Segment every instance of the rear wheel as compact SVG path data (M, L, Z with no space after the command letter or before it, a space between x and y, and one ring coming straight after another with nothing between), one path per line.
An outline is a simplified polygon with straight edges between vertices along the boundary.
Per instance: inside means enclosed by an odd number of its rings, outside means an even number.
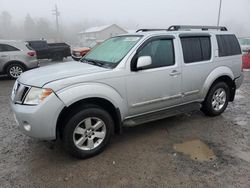
M7 70L7 74L10 78L15 79L17 79L25 70L23 66L17 63L13 63L13 64L8 65L7 69L5 70Z
M83 109L73 114L66 125L63 132L63 137L64 145L67 151L72 155L76 157L81 159L90 157L96 155L102 151L110 140L112 133L114 125L113 121L109 113L97 106L91 105L92 106L87 106Z
M209 91L205 100L202 105L202 109L201 109L206 115L211 116L217 116L223 113L227 107L229 99L230 91L228 85L224 82L219 82L215 84L214 84Z

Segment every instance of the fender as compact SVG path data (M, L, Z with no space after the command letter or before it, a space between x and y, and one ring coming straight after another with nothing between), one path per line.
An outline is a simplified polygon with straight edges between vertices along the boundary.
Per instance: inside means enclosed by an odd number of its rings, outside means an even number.
M111 102L115 107L119 109L121 114L121 118L123 119L127 109L125 109L127 105L125 100L119 92L110 86L102 83L86 83L82 84L79 84L68 87L65 88L56 92L57 96L62 100L67 107L78 101L89 98L96 98L94 97L106 99Z
M225 66L220 66L222 67L218 67L211 72L206 79L203 86L202 93L202 98L205 98L211 86L214 82L217 79L222 76L227 76L231 78L233 81L234 79L234 75L230 68L229 68Z
M25 70L27 70L27 67L24 63L19 60L10 60L12 61L8 61L3 67L3 71L5 72L8 70L6 70L8 66L12 64L17 63L24 67Z

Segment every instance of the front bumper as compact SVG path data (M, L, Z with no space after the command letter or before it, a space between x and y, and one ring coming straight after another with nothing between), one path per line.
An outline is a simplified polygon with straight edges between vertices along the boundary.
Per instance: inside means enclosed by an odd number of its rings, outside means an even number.
M19 129L25 134L31 137L40 139L45 140L55 140L56 138L56 128L57 120L61 111L64 107L64 105L62 101L54 94L53 94L47 98L40 104L36 106L32 106L26 105L16 104L11 101L11 107L18 125ZM25 129L26 128L24 127L28 125L30 126L30 130Z
M72 54L71 56L74 60L78 61L83 57L81 56L77 56Z

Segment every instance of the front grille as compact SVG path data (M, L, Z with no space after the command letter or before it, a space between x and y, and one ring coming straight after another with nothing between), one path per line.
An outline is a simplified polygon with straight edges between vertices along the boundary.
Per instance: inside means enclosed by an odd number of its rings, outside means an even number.
M12 99L14 103L21 104L22 104L30 88L30 87L24 85L19 83L18 82L16 86L14 86L13 91L13 95Z

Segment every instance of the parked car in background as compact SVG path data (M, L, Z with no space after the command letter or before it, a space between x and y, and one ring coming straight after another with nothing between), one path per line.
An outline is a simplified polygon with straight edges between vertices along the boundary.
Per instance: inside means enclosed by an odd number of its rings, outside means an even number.
M95 47L95 46L100 44L102 42L93 42L87 47L78 47L73 49L72 51L72 55L71 55L74 60L77 61L78 61L83 57L89 52L91 51L91 49Z
M72 51L72 55L71 53L72 58L76 61L78 61L84 56L92 49L88 47L77 47L79 48L74 48Z
M47 43L47 41L43 40L35 40L33 41L27 41L28 45L33 49L36 51L38 60L39 59L51 59L54 61L60 61L64 59L62 58L66 58L70 56L71 56L71 52L70 47L68 44L64 43Z
M36 52L28 46L26 42L19 41L1 40L0 41L0 74L6 74L11 78L15 79L19 77L24 71L35 68L39 67L39 61L38 61L36 56Z
M239 38L239 43L240 41L241 48L243 52L244 53L248 53L250 50L250 38Z
M16 118L19 129L29 136L46 140L62 139L64 146L68 152L79 158L86 158L100 153L109 142L113 133L120 134L123 126L133 126L183 113L201 109L206 116L217 116L223 113L230 101L234 101L236 89L240 87L243 81L242 62L242 52L236 36L224 27L192 26L173 26L168 29L162 30L143 29L132 35L123 35L110 38L92 50L78 62L68 63L61 63L57 65L44 67L39 70L33 70L23 74L15 83L11 96L11 106Z
M243 69L250 69L250 50L249 50L243 54Z

